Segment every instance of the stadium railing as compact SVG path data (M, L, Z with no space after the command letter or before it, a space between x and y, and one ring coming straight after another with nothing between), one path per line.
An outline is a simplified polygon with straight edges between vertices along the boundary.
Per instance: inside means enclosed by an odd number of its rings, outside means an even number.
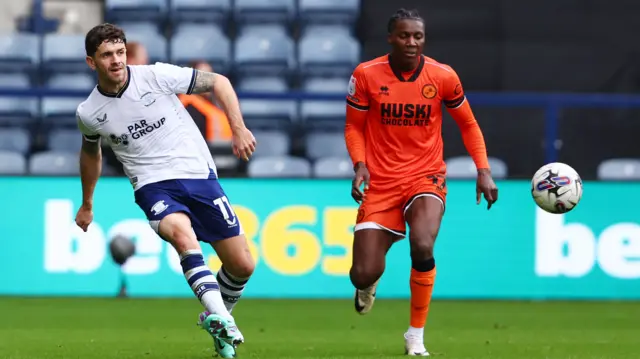
M605 94L595 93L586 94L556 93L498 93L468 92L467 96L470 102L475 106L508 107L537 107L545 109L544 126L545 162L552 162L558 159L558 151L554 141L558 139L559 119L561 110L567 108L640 108L640 95ZM239 92L237 96L241 99L296 100L344 101L345 94L323 94L294 91L285 93L251 92ZM84 97L88 96L88 91L66 90L52 90L44 88L18 89L0 88L0 97L29 97L33 98L54 97Z

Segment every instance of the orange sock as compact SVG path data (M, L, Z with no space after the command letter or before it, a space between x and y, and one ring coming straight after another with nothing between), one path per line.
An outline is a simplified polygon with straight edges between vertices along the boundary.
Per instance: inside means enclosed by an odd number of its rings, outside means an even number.
M410 281L411 298L410 302L411 306L410 319L410 326L414 328L424 328L426 322L436 274L436 268L434 268L426 272L420 272L414 269L411 270Z

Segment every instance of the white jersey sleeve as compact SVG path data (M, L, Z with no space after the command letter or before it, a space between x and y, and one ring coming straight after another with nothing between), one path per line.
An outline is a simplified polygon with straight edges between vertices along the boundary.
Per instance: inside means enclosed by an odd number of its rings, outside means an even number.
M80 114L77 110L76 115L77 125L85 140L89 142L96 142L100 139L100 135L94 130L96 129L91 129L83 120Z
M196 74L196 70L192 68L177 66L160 62L156 62L152 67L152 71L155 77L155 79L158 85L163 92L169 94L191 94L195 85Z

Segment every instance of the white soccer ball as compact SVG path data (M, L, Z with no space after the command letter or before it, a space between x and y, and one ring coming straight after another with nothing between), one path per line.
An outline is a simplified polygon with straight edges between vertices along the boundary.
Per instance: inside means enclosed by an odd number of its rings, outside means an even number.
M573 168L568 165L563 163L555 162L542 166L534 175L531 184L532 195L536 203L539 207L547 212L555 214L566 213L575 208L581 199L583 192L583 184L579 175Z

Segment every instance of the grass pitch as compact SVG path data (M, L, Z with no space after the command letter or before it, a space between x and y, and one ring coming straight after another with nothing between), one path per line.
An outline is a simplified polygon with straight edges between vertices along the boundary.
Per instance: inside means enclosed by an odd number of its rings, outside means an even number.
M160 300L124 299L42 299L0 298L0 359L169 359L208 359L214 355L211 339L195 325L200 306L196 299ZM456 302L437 301L432 304L425 343L433 358L463 359L640 359L640 303ZM403 351L403 334L408 324L408 301L378 300L370 315L359 316L353 310L351 301L256 300L242 299L234 314L247 342L238 349L238 358L284 359L291 358L401 358Z

